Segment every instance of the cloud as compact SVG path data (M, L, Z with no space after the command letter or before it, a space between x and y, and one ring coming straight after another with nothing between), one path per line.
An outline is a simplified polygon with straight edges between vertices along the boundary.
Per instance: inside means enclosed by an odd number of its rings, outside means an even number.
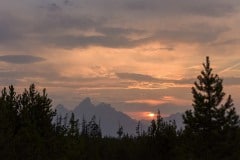
M45 60L45 59L40 57L28 55L2 55L4 56L0 56L0 61L7 62L7 63L20 64L26 64L40 62Z
M155 40L165 43L185 43L189 44L194 43L204 44L206 43L213 42L218 39L219 36L223 33L228 31L229 30L227 27L221 26L212 26L208 24L203 23L197 24L198 23L194 24L176 29L168 29L160 30L154 35L149 39L152 39L153 41L157 41Z
M168 0L170 1L161 0L157 1L151 0L146 1L142 0L134 0L130 1L126 1L125 5L126 9L140 12L143 11L151 11L156 13L156 12L160 15L186 15L186 14L206 16L211 17L215 17L224 16L231 13L235 11L236 7L235 4L238 2L234 0L231 0L227 2L223 0L211 0L213 1L203 0L199 1L195 0L186 0L182 1L176 0Z
M165 50L170 51L174 51L176 49L173 47L166 47L162 48L159 48L159 50Z
M166 102L164 100L160 100L148 99L137 99L133 100L128 100L124 102L131 104L133 103L140 104L147 104L153 106L160 105L158 104L163 104Z
M82 48L92 46L99 46L111 48L131 48L137 45L137 41L133 41L125 37L121 36L82 36L84 35L76 36L68 35L66 36L58 36L48 39L48 43L49 42L52 44L57 47L70 48Z
M116 73L116 76L121 79L133 80L138 82L147 82L151 83L151 85L153 88L155 84L156 86L156 87L160 85L162 88L161 84L167 85L180 84L193 84L194 80L195 79L189 78L191 79L179 79L181 80L170 79L156 78L149 75L140 74L134 73ZM145 83L145 85L149 85L146 83Z
M18 41L23 38L23 36L21 32L22 22L17 18L13 16L6 14L2 14L0 17L0 46L2 45L13 44L17 41Z
M240 77L226 77L224 78L223 79L223 85L240 85Z
M239 45L240 43L240 39L238 38L233 38L235 39L230 39L218 42L213 43L212 46L217 46L232 45Z
M165 47L157 48L149 48L143 49L141 50L145 51L158 52L159 54L159 51L163 50L170 51L174 51L175 49L175 48L171 46L167 47L169 46Z
M221 76L219 77L223 79L223 85L240 85L240 77L223 77ZM194 85L192 84L198 79L196 78L191 78L187 79L183 79L177 80L173 80L174 83L178 84L182 84L182 85L186 84L190 84Z
M116 73L117 77L119 77L121 79L125 79L139 81L143 81L150 82L148 81L153 82L153 81L155 82L161 80L148 75L139 74L135 73Z
M187 103L189 104L185 104L183 105L181 104L165 103L153 106L151 104L141 103L123 103L121 107L126 112L136 112L140 111L145 112L151 112L156 113L158 109L159 109L161 113L167 114L171 114L179 112L183 112L190 108L191 104L191 102Z
M162 98L158 99L139 99L129 100L125 101L125 103L134 104L146 104L151 106L155 106L165 104L169 104L169 103L173 104L182 105L190 104L190 101L188 100L181 99L171 96L163 96Z
M103 34L106 35L115 36L124 35L122 36L126 35L124 36L131 34L139 34L145 32L142 30L129 28L113 27L104 27L100 28L96 28L98 32Z
M49 3L48 5L47 3L46 9L50 11L54 11L53 12L61 10L61 7L59 6L55 3Z
M97 20L89 16L83 15L81 15L81 14L77 16L70 14L66 13L63 11L60 12L48 14L49 15L41 17L39 22L36 22L36 26L32 26L34 30L31 31L39 34L43 34L47 32L51 37L54 32L54 36L56 33L60 35L64 34L66 33L62 33L62 31L66 31L65 32L74 30L79 31L86 31L91 30L98 26L101 26L104 22L104 20L102 19L97 19Z
M82 48L92 46L101 46L111 48L132 48L144 42L140 39L131 39L131 35L141 35L146 31L132 28L104 26L105 20L100 18L101 19L96 19L88 16L82 15L75 16L62 11L50 13L45 16L39 16L38 21L33 20L28 20L15 16L4 15L3 18L0 18L0 42L2 42L0 46L4 47L9 46L22 46L25 48L39 47L42 48L46 46L50 47L63 48ZM26 46L26 44L35 44L33 45ZM53 3L49 6L55 6ZM29 24L26 28L25 24Z
M70 0L64 0L64 4L67 5L73 5L72 1Z
M156 89L169 88L173 87L173 88L181 86L189 87L193 86L194 82L197 81L197 78L186 78L175 80L177 79L169 79L157 78L147 75L132 73L116 73L116 76L121 79L126 80L131 80L136 82L134 83L128 83L129 86L127 87L131 88L148 89ZM240 85L240 77L221 77L220 75L220 78L223 78L223 85ZM233 67L237 67L238 65L239 64L232 66ZM228 70L223 70L224 72Z
M204 16L208 16L217 17L224 16L228 15L232 13L236 10L236 6L234 6L234 0L230 0L229 2L225 2L222 0L215 0L211 1L205 0L200 1L202 2L196 3L197 1L196 0L192 1L193 0L188 0L188 2L185 1L183 8L186 12L186 13L200 15ZM191 1L193 3L187 3ZM180 3L182 2L177 1Z
M219 72L217 73L222 74L229 71L233 70L233 69L238 67L239 65L240 67L240 63L235 63L237 64L232 64L231 66L227 67Z
M101 46L111 48L132 48L144 44L155 42L170 44L184 43L189 44L195 43L204 44L217 40L219 36L228 31L227 24L223 23L219 25L210 20L202 20L200 24L195 16L201 16L220 17L235 12L235 8L239 6L239 2L235 0L231 0L227 2L223 0L215 0L211 1L205 0L201 1L193 0L188 0L184 1L174 0L167 1L163 0L158 1L152 0L147 1L139 0L130 1L126 0L116 3L109 0L91 1L92 2L68 0L59 2L55 1L51 3L47 1L33 2L25 4L28 0L15 9L13 13L1 13L0 24L0 38L1 46L23 46L27 48L37 47L42 48L46 46L50 47L65 48L79 48L93 46ZM27 15L32 15L31 18L24 18L22 11L25 7L32 8L25 11ZM89 32L96 32L98 35L85 36ZM7 5L11 6L14 1L9 1ZM172 51L172 48L162 48L167 50ZM187 18L176 18L176 15ZM134 40L129 37L135 36ZM148 24L154 25L150 28ZM36 45L25 45L31 43ZM142 26L137 23L141 22ZM133 12L138 11L138 13Z

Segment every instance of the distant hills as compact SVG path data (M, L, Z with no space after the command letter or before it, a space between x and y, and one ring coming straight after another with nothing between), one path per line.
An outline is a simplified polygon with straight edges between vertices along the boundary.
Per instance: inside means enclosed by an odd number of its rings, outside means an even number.
M123 126L124 132L130 134L130 135L134 135L136 131L137 122L138 121L133 119L127 115L121 112L116 110L109 104L104 103L100 103L96 105L94 105L89 97L87 97L77 106L72 110L68 110L67 108L62 105L58 105L56 106L57 114L62 116L64 117L67 113L69 117L72 113L74 113L76 118L79 119L80 124L83 118L84 117L88 122L95 115L97 120L100 124L102 130L102 134L105 136L114 136L118 135L116 133L119 127L119 125ZM182 121L182 116L180 113L176 113L164 119L169 120L175 120L178 127L179 128L183 126ZM143 120L144 121L141 121L143 131L144 130L146 130L150 123L149 121Z

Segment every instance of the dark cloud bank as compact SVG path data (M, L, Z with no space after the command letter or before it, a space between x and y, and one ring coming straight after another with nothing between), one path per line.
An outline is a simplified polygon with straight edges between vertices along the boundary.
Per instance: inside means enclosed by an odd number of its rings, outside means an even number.
M201 44L216 41L220 35L229 30L224 23L219 26L213 24L211 20L203 21L200 24L197 20L196 16L211 17L221 18L235 13L236 9L240 2L235 0L226 1L222 0L214 0L210 1L206 0L199 1L195 0L184 0L186 1L172 0L168 1L162 0L157 1L153 0L148 1L138 0L124 0L120 2L113 2L109 0L91 1L79 1L74 0L70 1L60 1L52 3L44 1L30 6L37 8L33 11L28 11L28 15L33 15L32 18L23 19L18 10L10 14L9 13L1 14L0 19L0 41L2 46L8 46L23 45L26 47L33 47L30 45L26 46L29 42L34 42L36 47L50 46L62 48L78 48L92 46L100 46L112 48L131 48L141 44L145 44L154 41L160 42L164 44L188 43L197 43ZM162 21L165 27L157 26L159 29L154 31L148 28L140 29L138 25L130 27L128 25L135 21L139 21L142 17L144 15L143 23L150 23L153 16L159 15L159 23L168 16L168 21ZM112 15L118 15L124 19L126 18L126 15L133 16L130 20L126 20L124 25L118 24L114 24L117 17ZM186 17L190 19L183 27L179 27L179 25L173 26L181 22L181 18L176 19L176 15L180 17ZM141 37L145 32L150 36L144 38L140 38L133 40L128 37L134 34ZM99 34L89 36L78 34L78 32L88 32L93 30ZM69 33L74 29L77 33L75 34ZM172 24L167 22L172 20Z
M40 57L28 55L2 55L4 56L0 56L0 61L7 62L7 63L20 64L26 64L40 62L45 60L45 59Z

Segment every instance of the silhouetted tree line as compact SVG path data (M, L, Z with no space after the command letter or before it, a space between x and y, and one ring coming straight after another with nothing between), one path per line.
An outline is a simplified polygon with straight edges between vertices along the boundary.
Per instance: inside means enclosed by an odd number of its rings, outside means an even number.
M3 88L0 98L0 158L6 160L42 160L44 159L73 160L137 160L141 159L152 160L233 160L240 159L240 136L239 117L236 113L231 96L227 97L226 102L223 103L225 94L223 91L222 79L217 75L212 73L208 56L200 74L192 89L193 99L193 110L187 110L183 116L185 128L180 130L176 130L176 125L174 121L167 122L163 120L159 110L156 119L152 120L150 125L147 131L142 131L140 121L136 127L136 135L129 135L124 133L124 128L120 125L116 132L119 137L102 137L100 123L96 121L95 115L88 123L84 118L81 120L76 119L73 114L64 116L64 117L56 115L56 111L52 109L52 100L49 99L45 89L41 93L36 91L34 83L21 94L17 95L12 84L8 89Z

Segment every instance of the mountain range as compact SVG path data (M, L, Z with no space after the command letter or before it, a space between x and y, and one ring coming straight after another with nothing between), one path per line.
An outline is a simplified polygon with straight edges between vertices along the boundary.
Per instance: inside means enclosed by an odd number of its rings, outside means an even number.
M103 136L117 136L117 131L120 125L121 127L122 125L124 133L128 133L130 135L134 135L136 132L136 128L138 121L130 117L122 112L115 110L110 104L104 103L103 102L96 105L94 105L89 97L87 97L77 106L72 110L67 109L67 108L62 105L61 104L56 106L57 115L60 115L64 117L67 114L69 117L71 113L74 113L75 117L75 118L80 120L79 123L84 118L87 122L91 120L91 118L95 115L98 122L99 122L102 132ZM181 113L177 113L165 118L164 119L168 121L171 120L175 120L177 125L178 129L182 127L183 127L182 119L182 115ZM145 120L141 120L141 129L146 131L148 126L150 125L150 121Z

